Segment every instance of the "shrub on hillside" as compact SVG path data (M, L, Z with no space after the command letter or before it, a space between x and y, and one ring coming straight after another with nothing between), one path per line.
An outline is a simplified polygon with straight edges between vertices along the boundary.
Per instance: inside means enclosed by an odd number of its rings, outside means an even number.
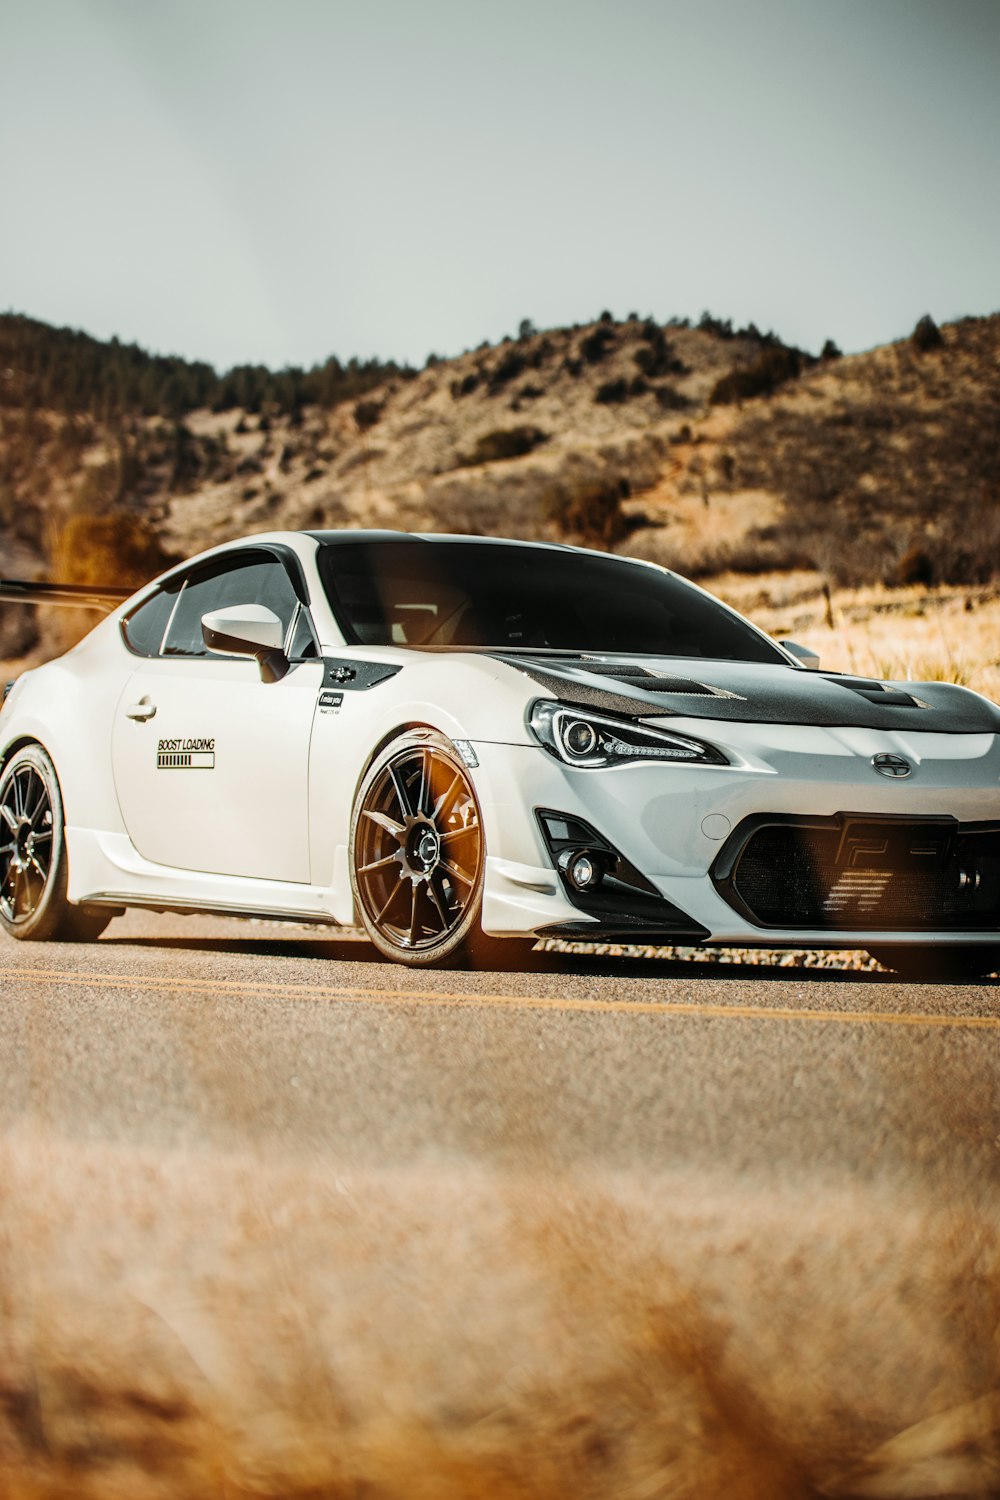
M710 395L710 404L729 404L772 393L781 385L800 374L801 360L798 351L779 346L765 349L750 364L732 371L717 382Z
M548 434L537 428L529 425L522 425L513 428L496 430L480 436L472 452L459 458L458 467L468 467L513 459L527 455L547 440Z
M642 373L651 379L672 373L683 373L684 367L681 361L675 357L671 346L660 328L654 324L646 324L643 330L643 346L636 351L634 358Z
M359 431L365 432L377 425L383 414L383 404L375 400L361 400L354 406L354 419Z
M163 436L164 447L162 451L170 466L169 488L176 493L193 491L206 481L224 475L228 469L229 457L225 435L214 437L208 434L194 435L183 421L176 421ZM136 492L138 488L139 472L130 475L126 467L122 475L115 498L116 506ZM92 509L81 502L77 508L84 510Z
M622 489L617 480L589 480L570 488L563 488L551 494L545 506L546 518L555 525L563 536L585 544L604 547L612 546L628 533L629 523L621 509Z
M702 314L697 325L699 330L710 333L721 339L729 340L735 337L731 318L723 320L715 317L706 309Z
M604 360L614 346L616 339L615 331L612 325L602 322L587 335L581 342L579 347L581 356L589 364L597 364Z
M602 383L598 388L594 398L596 402L603 404L618 404L628 399L629 391L628 383L625 378L621 377Z
M920 318L911 335L911 343L920 352L926 352L943 346L943 339L940 330L930 315L928 314Z
M523 373L527 365L524 353L516 347L510 347L502 356L490 374L489 381L489 388L490 394L494 394Z
M662 409L670 411L678 411L687 409L691 404L687 397L668 384L661 384L653 388L657 401ZM690 432L687 428L688 434L687 442L690 440Z
M468 372L461 380L457 379L453 380L450 387L451 394L454 399L459 399L470 394L477 389L480 383L480 375L476 372Z

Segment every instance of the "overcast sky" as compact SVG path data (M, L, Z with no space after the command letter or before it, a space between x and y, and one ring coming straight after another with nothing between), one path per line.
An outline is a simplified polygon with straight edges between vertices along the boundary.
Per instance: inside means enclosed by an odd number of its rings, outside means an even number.
M924 311L941 320L1000 309L1000 2L986 0L429 0L0 0L0 307L226 366L241 361L312 364L332 353L424 361L512 333L525 316L541 326L587 321L603 311L750 319L815 352L829 335L850 352L905 335Z

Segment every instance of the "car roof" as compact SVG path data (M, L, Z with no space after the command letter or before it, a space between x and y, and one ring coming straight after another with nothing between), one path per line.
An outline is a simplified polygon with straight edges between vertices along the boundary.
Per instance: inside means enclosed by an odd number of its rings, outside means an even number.
M394 541L408 540L447 544L458 543L492 546L510 545L527 548L574 552L587 550L562 543L504 537L430 532L417 532L387 529L369 530L329 529L290 533L289 535L307 535L323 545L351 542Z

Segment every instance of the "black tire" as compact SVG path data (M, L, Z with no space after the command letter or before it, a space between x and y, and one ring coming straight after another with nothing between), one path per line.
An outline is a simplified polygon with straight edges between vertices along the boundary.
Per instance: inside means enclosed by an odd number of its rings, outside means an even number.
M92 941L105 929L114 912L72 905L67 901L67 864L62 797L52 760L40 745L29 745L16 752L0 774L0 926L18 940Z
M479 805L469 773L447 738L431 730L406 732L390 744L374 761L360 787L353 814L351 832L351 878L355 902L370 940L383 956L412 967L468 965L478 967L505 967L514 954L523 955L530 943L487 938L479 928L486 852Z
M960 981L974 979L1000 970L1000 945L944 946L925 947L897 945L868 949L870 955L886 968L893 970L902 978L915 981Z

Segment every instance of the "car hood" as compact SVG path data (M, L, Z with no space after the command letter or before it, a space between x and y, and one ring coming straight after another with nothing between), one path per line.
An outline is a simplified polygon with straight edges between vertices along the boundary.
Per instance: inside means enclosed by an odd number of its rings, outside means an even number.
M592 653L539 655L517 652L488 653L532 679L542 689L565 702L609 712L649 717L677 717L730 721L947 733L1000 733L1000 707L968 689L946 683L888 683L881 680L816 671L789 665Z

